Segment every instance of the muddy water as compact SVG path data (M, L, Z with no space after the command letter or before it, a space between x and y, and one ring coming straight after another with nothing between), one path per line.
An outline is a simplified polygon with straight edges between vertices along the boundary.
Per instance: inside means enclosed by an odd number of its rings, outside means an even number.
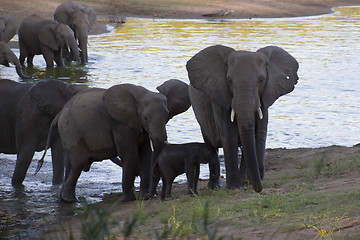
M277 45L289 51L300 63L299 75L300 79L294 91L278 100L270 109L270 118L267 144L269 148L284 147L289 148L326 146L335 144L350 146L360 142L359 131L360 119L360 53L360 8L338 8L334 14L314 17L283 19L263 19L218 21L190 20L142 19L130 18L126 24L113 29L110 33L89 37L89 63L85 66L72 65L62 68L46 69L44 61L40 55L34 58L35 68L24 70L28 74L34 74L36 79L54 78L105 88L121 83L141 84L152 91L165 80L176 78L188 82L185 66L187 60L200 50L210 45L223 44L237 49L254 51L268 45ZM12 189L11 184L11 176L15 163L15 156L0 154L0 238L5 235L15 239L16 233L11 229L20 228L19 236L24 239L33 238L50 223L74 215L79 204L70 206L61 204L57 199L58 188L51 186L51 164L49 155L40 173L36 176L32 175L36 167L36 162L32 163L24 183L24 189ZM77 186L77 195L85 197L90 202L100 201L105 193L121 192L121 169L108 161L94 163L89 173L82 173ZM180 143L195 141L202 141L200 130L191 109L185 113L175 117L167 126L170 143ZM19 80L14 69L0 66L0 77ZM201 170L202 177L207 179L207 168L204 164ZM40 154L36 154L35 159L39 158ZM14 49L15 53L19 54L18 50ZM177 179L183 181L184 177Z

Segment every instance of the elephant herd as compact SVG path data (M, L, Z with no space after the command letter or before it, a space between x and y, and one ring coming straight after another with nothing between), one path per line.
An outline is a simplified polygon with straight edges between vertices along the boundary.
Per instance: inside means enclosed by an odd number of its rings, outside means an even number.
M163 179L162 199L170 197L171 184L176 175L187 172L189 191L197 193L198 167L199 163L209 163L210 175L208 187L212 188L221 187L220 166L216 151L223 147L226 172L226 189L245 188L249 180L255 192L261 192L265 168L265 147L269 114L268 109L279 97L292 91L298 80L298 61L281 47L269 46L259 49L255 52L241 51L222 45L214 45L199 51L186 64L190 85L173 78L157 87L158 92L150 91L143 87L127 83L116 85L106 89L66 83L59 80L44 80L34 83L21 83L4 79L0 80L0 153L17 154L16 164L12 179L13 186L22 185L35 151L51 148L53 169L53 184L63 184L60 194L61 199L70 202L77 201L75 190L77 181L82 171L88 171L93 162L109 159L123 167L122 185L123 192L122 201L128 201L136 199L134 188L135 177L140 176L140 198L145 199L155 196L159 178ZM52 66L53 60L61 67L63 60L80 58L84 64L87 60L87 49L83 47L81 42L87 42L87 32L90 27L91 9L81 7L82 13L73 19L76 23L80 17L87 13L87 29L73 30L72 24L62 19L61 10L77 4L71 1L59 6L55 12L56 21L46 20L33 14L19 28L20 62L23 63L25 58L30 66L34 54L42 53L48 66ZM179 144L167 144L166 124L173 117L186 111L192 106L205 143ZM82 30L86 31L86 39L81 38ZM71 35L73 39L66 39L66 34ZM75 48L71 48L71 42L75 42ZM71 26L59 24L63 21ZM241 149L241 160L237 159ZM50 38L51 44L44 43ZM50 36L47 30L56 35ZM49 46L58 42L58 46ZM72 50L68 53L66 46ZM40 43L34 42L35 37ZM40 40L42 34L45 40Z
M46 62L47 67L54 67L54 62L59 66L64 66L65 62L77 61L84 65L88 60L87 46L88 42L88 33L96 21L96 12L90 7L84 7L72 1L68 1L59 5L54 12L54 20L45 19L38 15L34 14L24 19L19 27L18 32L20 55L18 60L6 43L10 41L16 33L16 22L14 17L10 16L0 17L0 64L7 66L11 63L15 65L18 75L22 78L27 79L32 77L23 73L21 68L26 58L28 66L33 66L33 59L35 55L43 55Z

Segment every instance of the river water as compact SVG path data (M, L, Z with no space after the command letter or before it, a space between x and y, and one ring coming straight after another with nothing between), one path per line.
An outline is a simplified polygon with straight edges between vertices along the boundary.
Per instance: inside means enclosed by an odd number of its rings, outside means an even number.
M142 85L155 92L156 86L169 79L175 78L188 82L185 64L194 54L208 46L216 44L226 45L238 50L246 50L255 51L263 46L274 45L282 47L294 56L299 62L299 82L293 92L279 99L269 110L269 119L267 148L280 148L316 147L334 145L351 146L360 142L360 8L356 7L337 8L333 14L313 17L270 19L226 20L222 21L149 19L129 18L127 23L118 27L109 26L112 32L89 37L89 63L85 66L72 65L62 68L46 69L42 56L35 56L34 61L35 67L24 71L35 75L36 79L55 78L90 86L107 88L118 83L130 83ZM51 186L51 159L49 154L39 175L33 176L36 166L35 160L31 165L22 190L14 190L11 185L11 177L15 164L15 155L0 154L0 238L4 236L16 238L13 228L21 228L18 236L24 239L33 238L50 223L74 214L79 204L69 206L60 203L57 198L58 188ZM106 193L121 192L121 169L108 160L101 163L94 163L88 173L83 172L77 185L77 196L83 196L90 202L99 202ZM172 143L182 143L202 140L200 129L190 108L187 112L177 116L168 123L168 140ZM14 68L0 67L0 77L21 81L17 76ZM205 164L201 169L202 178L207 178L207 168ZM42 153L37 153L34 159L39 159ZM13 49L14 53L19 54L18 49ZM184 181L184 175L177 180Z

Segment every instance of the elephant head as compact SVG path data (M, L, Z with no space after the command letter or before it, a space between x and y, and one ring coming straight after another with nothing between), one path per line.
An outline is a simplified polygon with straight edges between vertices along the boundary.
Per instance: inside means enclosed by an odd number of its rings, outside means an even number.
M16 68L17 73L20 77L24 79L29 79L33 77L24 74L22 70L21 65L18 58L17 57L11 50L9 46L3 41L0 41L0 64L9 67L9 63L14 64Z
M161 93L152 92L141 86L137 86L130 84L124 84L116 85L108 89L104 94L103 99L106 107L109 113L112 117L138 132L146 132L150 140L150 144L153 151L160 152L162 148L167 140L167 135L165 126L169 119L178 114L187 110L190 106L190 102L189 97L185 98L188 93L188 85L178 80L172 79L159 86L158 89Z
M79 59L79 55L80 55L78 46L76 41L74 37L74 33L70 27L64 24L58 23L50 23L52 24L47 24L39 30L38 35L40 42L45 45L51 49L55 51L62 49L66 49L69 48L71 52L72 56L72 60L76 61Z
M217 45L206 48L198 53L188 61L187 65L188 75L192 86L204 93L214 102L223 108L229 114L228 118L237 125L239 138L249 175L253 185L254 190L258 192L262 191L261 179L264 173L264 157L268 115L268 109L275 101L279 97L292 91L298 79L297 71L298 69L298 62L287 52L281 48L274 46L270 46L260 49L256 52L242 51L236 51L232 48L220 45Z
M0 17L0 41L3 41L7 43L13 38L16 33L16 22L14 17L12 16L3 16L5 17Z
M79 43L79 47L81 51L81 63L85 64L88 60L87 46L88 40L88 34L90 30L96 21L96 12L90 7L84 7L74 2L70 1L59 5L54 14L54 19L59 22L69 25L74 32L75 36Z

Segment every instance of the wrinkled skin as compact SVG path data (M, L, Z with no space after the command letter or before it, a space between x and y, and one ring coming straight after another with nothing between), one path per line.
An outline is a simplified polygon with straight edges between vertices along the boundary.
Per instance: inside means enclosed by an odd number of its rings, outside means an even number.
M116 85L108 89L94 88L83 91L72 98L54 120L52 124L52 132L57 129L66 152L66 167L65 182L60 194L61 199L70 202L78 201L75 194L76 183L82 171L87 170L90 164L95 161L100 161L118 156L121 158L123 171L122 184L123 192L122 201L135 200L134 187L134 180L137 175L141 176L140 191L140 198L146 198L149 193L151 158L153 154L160 152L167 138L165 125L171 117L187 110L190 106L190 101L188 97L188 85L178 80L169 80L158 88L161 93L156 93L139 86L128 84ZM150 139L153 144L154 152L152 153Z
M58 66L64 66L64 61L62 51L65 49L70 48L73 61L78 61L80 53L73 32L70 27L52 20L46 20L35 14L25 18L20 27L18 32L19 38L20 55L19 59L21 64L23 64L26 57L28 66L33 66L33 56L42 54L48 67L54 67L54 60Z
M262 191L262 185L261 181L264 175L264 161L268 119L268 109L279 97L292 91L298 79L298 62L288 53L279 47L271 46L259 49L257 52L237 51L229 47L219 45L206 48L198 53L188 61L187 68L190 81L189 94L195 115L200 125L204 141L215 148L223 147L226 170L226 188L244 188L247 175L248 175L254 189L257 193ZM238 147L241 147L242 157L240 171L238 167Z
M73 31L75 35L76 40L78 41L81 52L81 63L84 64L88 62L88 53L87 49L88 37L89 32L96 21L96 14L94 10L90 7L84 7L72 1L68 1L59 5L56 9L54 15L54 19L59 22L68 25Z
M8 67L11 66L8 64L12 63L11 64L15 65L17 74L22 78L25 79L29 79L33 77L24 74L22 70L21 65L17 57L12 51L8 45L3 41L0 41L0 64L1 64Z
M13 38L16 33L16 21L14 17L12 16L2 16L4 17L0 17L0 41L3 41L7 43Z
M188 194L197 194L198 192L197 186L200 170L200 163L209 164L210 172L210 180L217 180L220 176L219 158L217 153L214 148L204 143L187 143L185 144L170 144L165 146L157 158L158 171L163 183L161 195L162 200L171 198L171 187L175 178L181 174L186 173L188 185ZM152 189L153 193L154 189Z
M37 83L20 83L9 80L3 79L0 82L0 127L1 131L0 138L0 152L7 154L17 154L17 158L15 170L12 179L12 185L17 186L22 185L35 151L40 151L44 150L51 122L56 115L61 109L67 100L71 98L76 93L85 88L84 86L73 85L57 80L43 80ZM55 140L52 146L53 170L53 184L61 184L64 176L63 156L61 142Z

